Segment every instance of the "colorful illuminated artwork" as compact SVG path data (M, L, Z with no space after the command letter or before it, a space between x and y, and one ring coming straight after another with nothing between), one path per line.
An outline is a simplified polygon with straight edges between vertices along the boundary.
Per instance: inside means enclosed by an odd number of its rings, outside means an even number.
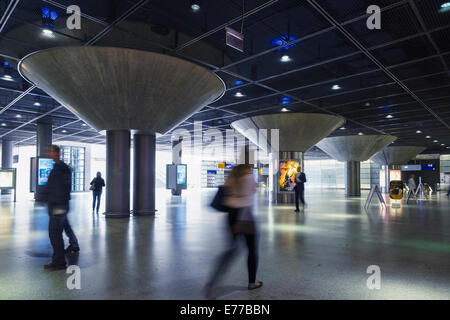
M297 172L297 168L299 167L299 162L297 161L281 161L280 164L280 191L292 191L295 185L295 176Z

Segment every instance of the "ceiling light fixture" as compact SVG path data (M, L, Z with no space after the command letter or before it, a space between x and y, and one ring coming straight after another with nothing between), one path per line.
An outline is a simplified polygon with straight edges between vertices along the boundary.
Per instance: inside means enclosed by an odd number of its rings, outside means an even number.
M83 123L82 125L83 127L87 126L87 124Z
M391 119L394 117L391 115L387 115L386 117L387 119Z
M16 118L22 118L22 115L18 114L17 113Z
M421 130L417 130L416 133L419 134L423 132Z
M437 140L432 141L435 143L436 143L439 141Z
M346 128L345 127L341 127L340 130L346 130Z
M67 130L64 129L63 131L62 129L62 133L67 133Z
M286 112L290 111L290 110L286 108L282 108L281 110L282 112Z
M53 31L49 29L43 29L42 32L45 36L49 37L53 36Z
M338 90L342 88L340 86L336 84L337 85L333 85L332 88L332 90Z
M237 97L243 97L246 95L242 94L239 90L238 92L236 92L234 96Z
M359 132L358 135L360 136L365 135L361 132Z
M287 55L283 55L280 60L282 61L280 62L289 62L293 60Z
M2 123L1 126L6 126L6 123Z
M34 102L34 106L41 106L41 103L38 102Z
M446 2L442 4L441 7L443 9L450 8L450 2Z
M426 136L426 139L430 139L432 137L430 136Z
M201 7L200 8L200 4L199 0L192 0L190 1L191 5L191 9L195 12L199 11Z

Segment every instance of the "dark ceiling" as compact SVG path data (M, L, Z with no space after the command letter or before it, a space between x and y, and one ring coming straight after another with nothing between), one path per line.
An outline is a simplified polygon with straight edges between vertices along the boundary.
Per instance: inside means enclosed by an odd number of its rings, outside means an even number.
M450 153L450 8L443 9L444 0L247 0L200 0L200 10L193 11L189 0L82 0L2 0L0 6L0 60L8 62L13 68L5 66L0 71L0 138L12 139L21 144L35 144L36 121L48 120L53 122L55 140L79 141L89 143L104 143L104 138L43 92L23 80L15 69L18 60L29 53L46 48L65 45L106 45L156 51L188 59L209 68L225 81L227 90L223 98L206 107L178 126L193 131L193 121L202 121L205 128L228 129L232 121L252 115L281 112L282 107L289 112L316 112L336 114L346 118L345 129L338 130L332 135L367 134L384 133L398 136L397 145L427 145L426 153ZM225 45L225 25L244 32L244 53ZM75 4L80 7L83 15L81 29L71 31L66 28L66 7ZM368 5L378 5L381 9L381 30L369 30L366 25ZM49 8L58 14L52 36L45 36L41 7ZM159 145L165 145L171 140L169 134L158 139ZM282 55L288 55L291 61L281 62ZM333 85L339 85L341 89L333 90ZM238 91L243 94L240 98L235 96ZM245 13L242 25L243 2Z

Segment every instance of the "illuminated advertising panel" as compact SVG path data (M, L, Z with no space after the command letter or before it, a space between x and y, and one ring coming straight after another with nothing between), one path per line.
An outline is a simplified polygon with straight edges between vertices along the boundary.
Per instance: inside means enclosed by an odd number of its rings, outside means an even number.
M280 191L286 191L284 192L292 191L295 186L295 176L297 173L297 169L299 166L299 161L280 161L280 176L279 185Z
M13 189L15 186L15 178L14 176L15 172L14 170L10 170L6 169L4 170L0 170L0 189Z
M401 178L401 170L390 170L390 181L399 181L403 180Z
M177 165L177 184L180 185L186 185L187 181L187 175L186 177L187 170L187 166L185 165Z
M48 180L49 175L54 166L54 162L52 159L46 158L39 158L38 161L38 185L41 186L46 185Z

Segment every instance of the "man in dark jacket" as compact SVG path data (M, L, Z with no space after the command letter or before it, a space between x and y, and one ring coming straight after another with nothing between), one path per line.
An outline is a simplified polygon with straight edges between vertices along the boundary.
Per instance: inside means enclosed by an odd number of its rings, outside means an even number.
M54 160L55 164L49 175L45 192L47 197L49 217L49 235L53 250L52 262L44 266L45 269L50 269L57 270L66 268L65 253L75 252L79 251L78 241L73 231L67 218L67 214L69 210L69 204L71 188L71 170L64 162L60 160L60 150L58 146L53 145L48 148L48 156ZM64 248L63 230L69 238L70 245L65 251Z
M101 172L97 172L97 174L95 178L90 182L92 193L93 191L93 206L92 211L94 214L95 206L96 208L97 215L99 213L99 209L102 191L102 189L105 185L105 181L104 180L101 176ZM97 203L97 208L96 205L96 201Z
M299 197L302 204L304 208L305 206L304 193L304 184L306 181L306 176L304 172L302 172L300 165L297 169L297 173L295 176L295 182L296 184L294 188L295 190L295 194L296 208L295 212L299 212Z

